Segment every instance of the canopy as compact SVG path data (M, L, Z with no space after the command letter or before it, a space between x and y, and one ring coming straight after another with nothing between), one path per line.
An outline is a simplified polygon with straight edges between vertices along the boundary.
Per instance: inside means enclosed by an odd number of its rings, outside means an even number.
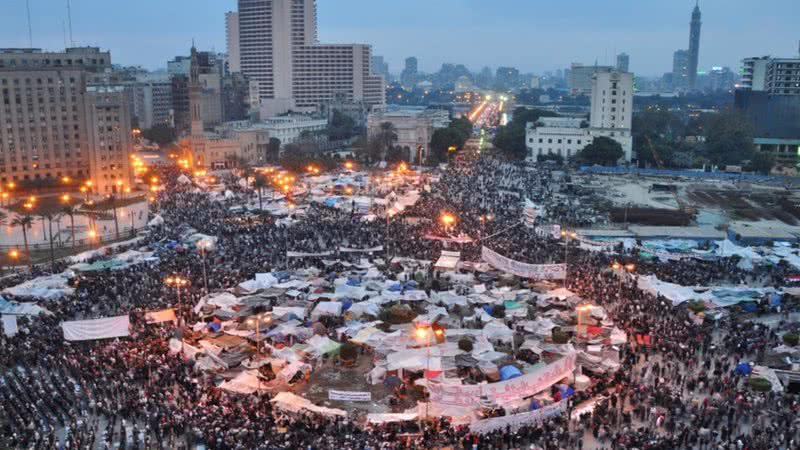
M508 365L500 368L500 376L502 381L512 379L523 375L518 368L512 365Z

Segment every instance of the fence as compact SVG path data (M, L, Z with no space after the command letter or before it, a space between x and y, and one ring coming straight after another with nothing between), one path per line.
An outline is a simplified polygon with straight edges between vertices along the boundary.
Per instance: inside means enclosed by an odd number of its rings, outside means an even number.
M579 170L585 173L610 174L624 174L648 176L662 176L713 179L732 181L741 181L759 183L778 183L780 184L791 183L796 180L791 178L782 176L768 176L751 174L718 172L710 172L686 170L661 169L647 168L616 167L596 166L581 166Z

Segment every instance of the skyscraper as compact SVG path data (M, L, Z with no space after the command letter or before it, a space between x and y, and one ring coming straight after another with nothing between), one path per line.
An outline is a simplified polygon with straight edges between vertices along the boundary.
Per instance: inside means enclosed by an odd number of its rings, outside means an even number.
M630 59L628 53L620 53L617 57L617 70L621 72L629 72L629 65Z
M690 25L689 55L688 76L688 90L696 90L696 86L699 58L699 51L701 27L701 13L699 7L699 3L697 3L692 13L692 17Z
M418 61L416 57L410 57L405 60L405 65L404 69L401 74L401 78L400 80L403 87L412 89L416 85L418 72Z
M317 42L317 13L315 0L238 0L239 28L239 48L242 73L258 85L258 91L263 114L275 115L289 111L313 111L340 94L346 96L348 101L365 103L370 106L385 104L385 92L383 78L370 71L371 47L363 44L325 44Z
M689 85L690 57L688 50L676 50L673 55L672 88L676 91L682 91L687 89Z
M228 69L230 73L238 73L241 71L239 39L239 16L238 12L227 12L225 16L226 32L226 43L229 65Z

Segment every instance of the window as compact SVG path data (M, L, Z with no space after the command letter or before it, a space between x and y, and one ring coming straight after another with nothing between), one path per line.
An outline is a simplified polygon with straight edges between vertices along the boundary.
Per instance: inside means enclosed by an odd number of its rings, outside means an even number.
M550 138L549 140L548 138L548 143L551 144L552 144L552 138Z

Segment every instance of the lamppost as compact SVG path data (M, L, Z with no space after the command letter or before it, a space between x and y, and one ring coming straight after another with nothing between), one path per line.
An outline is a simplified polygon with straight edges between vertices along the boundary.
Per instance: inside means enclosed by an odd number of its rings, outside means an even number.
M186 286L190 283L188 280L176 275L165 279L165 285L176 288L177 292L177 296L179 312L179 327L183 330L185 322L183 315L183 307L181 299L181 287ZM185 345L182 330L181 335L181 352L185 357Z
M561 230L561 236L565 239L564 248L564 254L565 274L565 278L564 283L566 288L566 275L568 271L568 253L569 243L570 239L577 239L577 233L564 230Z
M416 338L420 341L425 341L426 349L426 372L430 372L429 361L430 363L430 351L431 335L428 331L428 328L422 327L418 327L415 331ZM428 410L430 402L430 396L429 397L426 402L425 420L427 420L428 416ZM426 387L430 395L430 387L426 377ZM427 373L425 373L423 377L424 379Z
M484 227L486 222L494 219L494 215L488 214L490 215L481 215L479 218L481 227L480 232L479 240L481 240L482 242L484 231Z

